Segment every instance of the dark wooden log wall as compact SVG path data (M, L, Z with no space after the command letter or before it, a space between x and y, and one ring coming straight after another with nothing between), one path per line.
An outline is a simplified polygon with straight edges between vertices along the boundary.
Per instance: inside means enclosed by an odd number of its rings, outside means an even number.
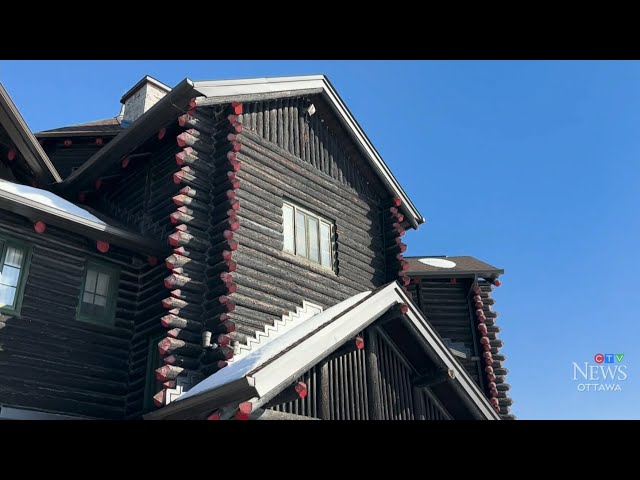
M279 147L340 183L366 197L378 202L384 189L378 179L364 160L353 142L343 130L332 112L320 96L314 95L309 97L298 97L264 101L244 104L244 111L238 120L245 127L266 141ZM304 112L312 102L317 109L314 115L310 116Z
M237 218L239 203L236 194L239 184L235 176L239 164L234 156L236 151L229 136L241 129L233 112L241 109L241 105L235 105L193 109L178 118L178 124L183 130L174 138L180 150L174 155L171 178L173 183L179 190L171 197L172 210L165 223L174 230L167 238L174 251L166 260L165 265L171 272L163 281L166 290L162 304L167 310L161 320L162 326L167 329L166 336L157 344L165 364L156 370L156 378L164 384L154 397L155 406L162 406L169 401L169 391L188 379L195 382L225 367L233 355L232 336L237 328L229 315L235 307L228 300L228 295L234 293L238 288L230 274L237 266L232 257L239 243L233 238L239 225ZM202 339L205 332L210 340L209 345L203 345Z
M167 221L169 214L175 210L172 198L180 188L172 180L172 174L176 171L175 156L181 150L168 134L160 140L155 136L122 161L115 170L101 180L100 188L96 190L94 185L92 192L85 192L88 204L122 222L130 228L144 235L166 242L168 234L172 231L171 224ZM173 126L172 134L177 126Z
M419 280L414 278L408 289L412 292L414 301L418 304L430 323L443 338L447 338L456 343L462 342L476 358L480 355L480 348L476 338L474 322L469 302L469 295L471 284L469 280L458 279L456 283L451 283L450 279L431 279L423 278ZM482 366L479 361L470 360L460 360L464 367L480 387L485 388L482 379Z
M511 399L508 395L511 386L506 382L507 369L502 365L506 358L500 351L504 343L497 336L500 330L496 323L497 313L492 308L495 302L490 295L493 285L483 280L476 283L469 279L456 279L455 284L449 279L433 279L414 277L408 288L416 302L432 325L441 336L456 342L463 342L475 359L461 360L462 364L487 396L494 407L504 419L514 419L510 413Z
M39 140L42 146L58 172L63 179L69 176L75 168L82 166L88 159L109 142L112 137L100 137L100 142L96 143L96 137L77 137L43 138Z
M510 408L513 402L509 395L510 386L506 381L507 370L503 364L507 357L499 352L503 346L503 341L496 336L500 329L496 322L498 315L491 306L495 303L490 294L493 289L493 285L487 281L481 280L472 285L470 300L473 304L476 327L479 333L478 339L482 356L485 391L491 403L503 419L511 420L516 418L510 412Z
M309 121L300 113L301 98L242 106L248 110L240 118L243 129L230 137L236 151L234 157L239 163L235 176L239 183L235 194L240 206L237 212L238 229L233 234L238 247L231 255L234 270L226 277L236 285L236 291L219 299L235 309L227 314L237 325L237 338L242 341L242 336L253 335L307 300L326 308L359 292L380 286L387 281L380 197L363 178L351 157L341 156L341 146L317 116ZM336 269L332 271L283 251L282 222L282 206L284 198L335 222Z
M3 211L0 215L0 232L31 245L32 251L20 317L11 317L0 324L0 404L99 418L124 418L129 376L129 347L134 329L138 289L138 268L143 263L142 259L112 245L106 254L97 252L95 241L48 226L43 234L36 233L31 222L19 216ZM79 321L75 319L86 259L94 259L111 264L120 271L115 322L113 327Z

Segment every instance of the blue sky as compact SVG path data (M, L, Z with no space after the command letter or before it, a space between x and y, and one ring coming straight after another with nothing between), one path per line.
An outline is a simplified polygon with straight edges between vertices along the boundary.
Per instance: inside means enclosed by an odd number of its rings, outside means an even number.
M514 404L513 411L521 419L640 419L639 351L640 327L635 313L640 289L640 216L636 212L640 204L640 62L600 61L233 61L48 61L38 62L0 61L0 79L34 131L118 115L120 96L146 73L172 86L187 76L195 80L257 76L326 73L428 223L406 236L410 254L472 255L505 269L502 286L495 293ZM624 353L629 376L619 392L578 392L572 377L572 362L592 361L595 353Z

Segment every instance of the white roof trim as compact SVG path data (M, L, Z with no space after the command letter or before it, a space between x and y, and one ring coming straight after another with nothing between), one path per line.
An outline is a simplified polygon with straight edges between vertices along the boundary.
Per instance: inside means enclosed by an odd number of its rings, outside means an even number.
M270 397L277 393L322 359L338 349L340 345L374 322L394 305L403 303L409 306L406 317L448 369L452 369L457 373L454 380L473 401L485 419L501 419L476 384L435 331L397 283L395 282L374 293L367 291L354 296L312 317L289 331L207 378L177 399L173 404L178 404L186 399L219 389L245 378L254 388L258 397Z
M0 84L0 118L6 118L9 123L4 126L11 140L24 158L37 175L39 174L38 167L42 173L48 173L55 183L60 183L62 179L51 161L27 125L22 116L1 83Z
M208 81L194 81L194 89L208 98L258 95L270 93L291 92L315 89L321 89L323 95L366 156L378 172L381 179L394 194L402 200L402 209L414 228L425 221L393 175L379 154L327 78L323 75L307 75L309 76L267 77L257 78Z

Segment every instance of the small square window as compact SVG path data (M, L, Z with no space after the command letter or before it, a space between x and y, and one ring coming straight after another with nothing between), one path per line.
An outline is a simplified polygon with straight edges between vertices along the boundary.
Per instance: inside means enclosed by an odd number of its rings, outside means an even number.
M309 211L289 203L283 203L283 242L284 250L307 259L326 268L333 268L333 242L332 238L333 232L333 223Z
M115 306L117 298L118 275L116 270L101 264L90 262L87 267L81 294L77 317L78 319L100 324L113 325L115 312Z

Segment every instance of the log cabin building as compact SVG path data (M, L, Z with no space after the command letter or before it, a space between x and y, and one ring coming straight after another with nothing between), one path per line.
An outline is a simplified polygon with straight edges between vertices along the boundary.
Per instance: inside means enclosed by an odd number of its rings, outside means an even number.
M511 419L509 390L491 293L503 271L471 257L405 257L404 233L425 222L326 77L322 75L196 82L186 79L172 88L146 76L122 97L120 114L113 118L32 134L4 89L0 86L0 366L0 418L179 419L394 419L398 420Z

